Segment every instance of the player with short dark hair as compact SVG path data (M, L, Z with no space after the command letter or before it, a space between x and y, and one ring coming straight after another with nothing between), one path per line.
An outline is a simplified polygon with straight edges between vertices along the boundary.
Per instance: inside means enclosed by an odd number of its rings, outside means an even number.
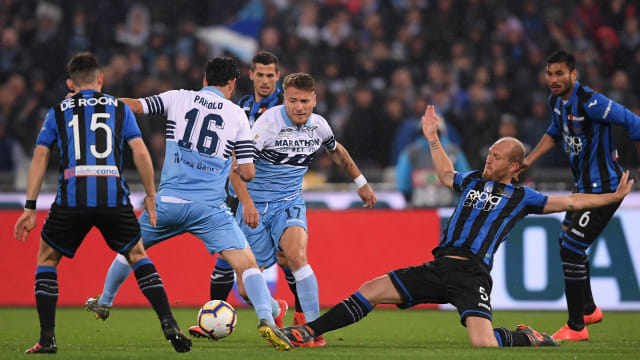
M269 328L278 333L271 311L271 296L266 283L246 239L225 203L226 195L224 184L232 168L241 181L251 181L256 173L253 163L253 149L249 125L243 110L229 100L235 91L239 71L236 62L229 58L213 58L206 63L202 89L198 91L184 90L171 90L155 95L139 99L120 99L129 105L136 114L167 115L165 158L157 200L158 222L154 228L144 224L151 214L145 211L141 216L143 244L147 248L184 233L191 233L203 242L210 254L218 254L226 259L239 275L239 289L242 296L249 298L259 319L259 327ZM96 318L107 319L114 297L132 269L117 256L109 269L102 294L87 301L86 306L96 314Z
M156 225L155 199L156 194L152 162L131 109L110 95L102 93L103 77L97 57L90 53L81 53L74 56L68 64L69 78L66 83L75 94L50 109L40 132L29 173L25 209L15 225L14 236L24 242L36 223L36 202L47 166L51 146L57 143L60 153L60 172L57 195L42 229L35 279L35 294L41 329L40 340L25 353L57 353L55 337L55 313L58 296L57 266L63 256L72 258L88 232L95 226L100 230L110 248L119 253L133 269L140 289L152 305L158 316L165 336L179 353L191 350L191 340L181 332L172 314L161 278L142 246L140 227L129 198L129 190L122 173L122 153L126 142L132 150L134 162L140 174L146 193L144 203L149 216L145 219L151 227Z
M560 141L569 157L574 178L574 193L614 193L623 172L622 167L618 160L618 152L613 140L613 125L624 126L640 153L640 118L628 109L603 95L581 84L577 79L576 60L574 55L564 50L558 50L551 54L546 60L546 80L551 92L549 103L552 115L551 124L535 148L525 159L518 173L526 170L540 157ZM590 266L587 250L598 237L615 213L620 204L615 203L608 206L595 209L587 208L580 211L568 211L563 221L563 229L559 239L567 305L569 314L567 323L553 335L555 339L571 341L587 340L589 336L586 326L601 321L603 316L602 312L595 304L590 284Z
M283 103L282 93L276 84L280 78L280 73L278 68L279 60L274 54L265 51L257 54L252 58L250 73L250 78L253 82L254 94L248 94L241 97L238 104L245 111L251 128L255 122L267 109ZM226 300L233 287L235 277L234 272L230 264L219 256L211 275L210 288L210 299L215 300ZM284 262L282 268L295 300L296 319L304 318L296 291L295 279L291 271ZM282 299L272 299L273 314L276 325L281 326L288 307L286 301ZM231 184L227 181L225 185L227 190L227 204L235 215L238 205L238 200ZM198 337L210 337L197 326L191 326L189 330L192 335Z
M398 269L364 283L359 290L317 319L306 324L282 329L295 346L308 346L319 335L354 323L362 319L379 304L394 304L401 308L407 308L424 303L442 304L450 303L457 308L462 325L466 327L473 347L554 346L559 343L550 336L536 331L522 324L512 331L502 327L493 328L490 298L492 283L490 273L495 252L518 220L529 214L539 214L596 207L619 202L627 195L634 181L628 181L628 171L622 174L616 193L600 194L574 194L567 196L546 196L530 188L511 185L511 179L516 173L524 157L524 147L520 141L514 138L502 138L494 143L486 160L484 170L461 173L455 171L440 142L437 132L439 121L433 106L429 104L422 119L424 136L429 140L433 160L439 180L446 186L461 194L461 198L443 232L439 245L433 250L434 260L421 265Z

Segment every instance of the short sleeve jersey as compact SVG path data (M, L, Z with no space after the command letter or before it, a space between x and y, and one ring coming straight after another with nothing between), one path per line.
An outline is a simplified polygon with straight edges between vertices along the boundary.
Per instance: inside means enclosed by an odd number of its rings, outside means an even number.
M55 142L58 146L60 155L60 172L55 203L63 207L117 207L130 205L129 190L122 173L122 163L124 143L141 136L134 114L128 106L110 95L91 90L82 90L51 108L47 114L35 144L50 148Z
M336 143L333 132L326 120L320 115L312 114L303 126L295 126L288 117L284 105L279 105L269 109L258 119L252 129L252 135L256 152L255 155L256 177L246 185L252 198L255 202L265 202L282 200L293 196L301 191L303 178L316 152L322 146L331 151L336 150Z
M181 90L172 90L150 97L140 99L145 113L152 114L165 114L167 118L165 159L158 193L187 200L205 202L213 206L223 205L226 197L224 186L230 170L234 150L238 165L253 162L253 150L249 125L246 115L240 107L225 98L221 92L213 87L206 87L199 91Z
M493 262L493 257L499 246L507 237L516 222L528 214L541 214L549 197L525 186L516 186L483 179L479 171L474 171L466 173L455 172L453 183L453 190L462 194L461 198L444 231L440 243L433 251L435 257L450 254L476 258L491 269Z

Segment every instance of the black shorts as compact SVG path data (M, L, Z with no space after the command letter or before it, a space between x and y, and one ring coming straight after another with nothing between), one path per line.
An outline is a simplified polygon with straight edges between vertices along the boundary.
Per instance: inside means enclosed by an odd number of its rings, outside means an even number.
M622 202L618 202L613 204L598 208L567 212L563 221L563 225L568 227L563 233L560 238L560 245L578 253L584 253L589 246L596 240L613 216Z
M141 236L139 222L131 206L114 208L73 208L61 207L54 204L49 212L44 224L41 235L46 242L65 256L72 258L88 232L95 226L99 229L109 247L119 253L126 254L134 246Z
M471 316L481 317L492 321L492 312L490 302L490 295L492 287L492 280L487 269L473 261L442 257L433 261L420 265L400 269L389 272L388 275L403 299L403 303L398 305L399 308L408 308L420 304L442 304L449 303L456 307L460 315L462 325L466 327L466 317Z

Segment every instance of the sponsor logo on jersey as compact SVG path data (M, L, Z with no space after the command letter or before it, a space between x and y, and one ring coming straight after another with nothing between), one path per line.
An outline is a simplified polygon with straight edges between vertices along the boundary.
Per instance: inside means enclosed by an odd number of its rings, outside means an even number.
M479 210L486 211L490 211L497 207L501 201L502 196L498 195L495 195L490 192L471 189L467 194L463 203L463 206L468 207L472 207Z
M78 177L97 176L101 177L105 176L110 177L119 177L120 175L117 166L113 165L81 165L74 168L69 168L64 170L64 178L68 179L72 177Z
M596 105L598 101L597 100L597 99L593 100L592 102L588 103L588 108L590 108L595 105Z
M583 144L581 138L577 136L572 136L567 134L563 134L564 144L564 149L566 153L571 153L575 155L577 155L581 153L583 148Z

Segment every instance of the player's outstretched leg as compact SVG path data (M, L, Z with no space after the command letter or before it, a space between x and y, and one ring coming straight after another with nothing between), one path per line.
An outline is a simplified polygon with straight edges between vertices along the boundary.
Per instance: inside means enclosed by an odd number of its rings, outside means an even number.
M515 333L524 333L528 338L530 342L530 345L535 347L542 346L559 346L559 343L554 338L550 336L545 333L541 333L523 324L519 324L516 328Z

